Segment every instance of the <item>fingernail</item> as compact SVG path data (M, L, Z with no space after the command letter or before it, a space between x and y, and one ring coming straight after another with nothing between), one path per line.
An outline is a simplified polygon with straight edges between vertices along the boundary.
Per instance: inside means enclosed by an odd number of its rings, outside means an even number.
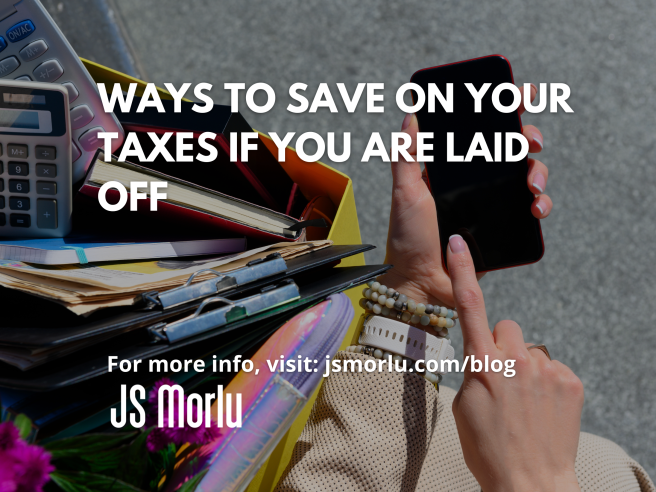
M544 193L544 190L546 185L546 181L544 177L541 173L536 173L534 176L532 186L537 189L540 193Z
M543 149L543 143L542 138L539 134L535 133L533 135L533 139L540 147L540 149Z
M530 84L531 86L535 91L537 95L538 90L537 86L535 84L531 83Z
M546 210L546 205L544 202L540 201L539 200L536 204L536 206L540 212L541 215L544 215L544 211Z
M458 234L450 236L449 241L449 246L453 254L457 254L465 251L466 245L462 237Z
M409 126L413 115L411 114L406 114L402 124L402 130L404 130Z

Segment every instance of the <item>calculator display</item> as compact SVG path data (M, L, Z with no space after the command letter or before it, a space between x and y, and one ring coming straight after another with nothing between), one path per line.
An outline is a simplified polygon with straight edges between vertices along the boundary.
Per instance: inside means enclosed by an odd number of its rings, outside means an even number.
M35 111L14 111L6 109L0 109L0 128L25 129L39 130L39 114Z
M3 102L10 104L23 104L46 105L46 97L43 95L25 94L7 93L3 93Z

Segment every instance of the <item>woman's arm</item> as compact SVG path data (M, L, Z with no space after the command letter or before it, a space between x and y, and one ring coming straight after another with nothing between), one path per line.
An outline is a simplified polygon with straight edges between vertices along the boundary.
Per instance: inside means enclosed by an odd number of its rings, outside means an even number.
M511 321L500 322L491 333L488 325L482 294L467 245L459 236L452 237L447 255L450 274L443 270L436 209L419 163L403 161L391 164L394 182L386 261L395 267L380 281L420 302L457 307L464 339L464 358L514 360L515 377L507 378L502 373L466 371L463 385L454 401L453 410L466 462L485 492L504 491L579 490L574 470L583 401L583 389L580 381L564 364L549 360L542 351L526 349L520 326ZM548 176L547 166L530 158L526 184L536 197L530 209L536 218L547 218L552 208L551 200L544 192ZM532 153L541 152L543 145L542 135L537 128L528 125L522 130ZM415 115L407 115L402 128L415 139L418 128ZM531 99L537 95L534 88Z

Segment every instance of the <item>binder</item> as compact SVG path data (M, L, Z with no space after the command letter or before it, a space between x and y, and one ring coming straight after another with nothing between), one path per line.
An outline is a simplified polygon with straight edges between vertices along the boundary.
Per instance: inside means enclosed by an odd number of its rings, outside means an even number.
M33 351L51 351L45 362L58 358L58 350L75 343L80 343L80 350L96 343L131 331L150 326L178 315L189 314L197 309L202 299L211 295L222 295L228 298L240 295L248 289L254 289L313 270L332 267L343 259L373 249L373 245L332 246L288 260L283 260L274 256L267 261L255 260L245 268L221 274L204 281L193 283L193 279L200 271L191 276L186 285L160 293L151 292L138 296L134 305L126 308L108 308L85 318L76 315L56 303L9 289L2 289L3 300L14 308L5 312L0 323L0 358L3 349L19 349ZM5 365L0 361L0 369Z
M382 274L389 269L391 265L374 265L369 266L334 268L328 269L318 275L312 270L295 276L294 283L298 289L298 298L272 308L259 311L252 315L238 316L236 321L227 322L221 326L201 325L207 318L200 316L191 319L191 331L186 332L170 341L160 335L169 322L163 326L160 322L142 325L140 329L133 329L81 351L61 357L28 371L24 371L4 364L0 373L0 387L14 388L35 391L46 391L71 385L95 378L107 373L108 356L117 356L119 360L146 360L198 342L211 340L214 344L219 337L238 330L247 330L258 323L267 319L321 300L331 294L342 291L361 284ZM240 299L248 299L255 295L262 295L258 288L252 288L240 294ZM205 301L190 303L195 311ZM239 306L238 298L235 305Z

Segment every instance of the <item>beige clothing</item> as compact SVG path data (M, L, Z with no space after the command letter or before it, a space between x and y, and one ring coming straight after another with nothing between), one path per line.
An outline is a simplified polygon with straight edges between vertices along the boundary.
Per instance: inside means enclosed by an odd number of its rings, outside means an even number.
M434 386L416 374L389 372L357 373L332 373L324 383L305 428L296 444L291 461L276 488L276 492L365 491L405 492L452 491L481 491L480 487L465 464L451 407L456 391L441 385L439 393ZM616 444L593 435L581 433L576 464L576 471L582 491L603 492L656 491L653 483L639 464L633 460ZM335 357L341 360L368 359L366 355L340 351Z

